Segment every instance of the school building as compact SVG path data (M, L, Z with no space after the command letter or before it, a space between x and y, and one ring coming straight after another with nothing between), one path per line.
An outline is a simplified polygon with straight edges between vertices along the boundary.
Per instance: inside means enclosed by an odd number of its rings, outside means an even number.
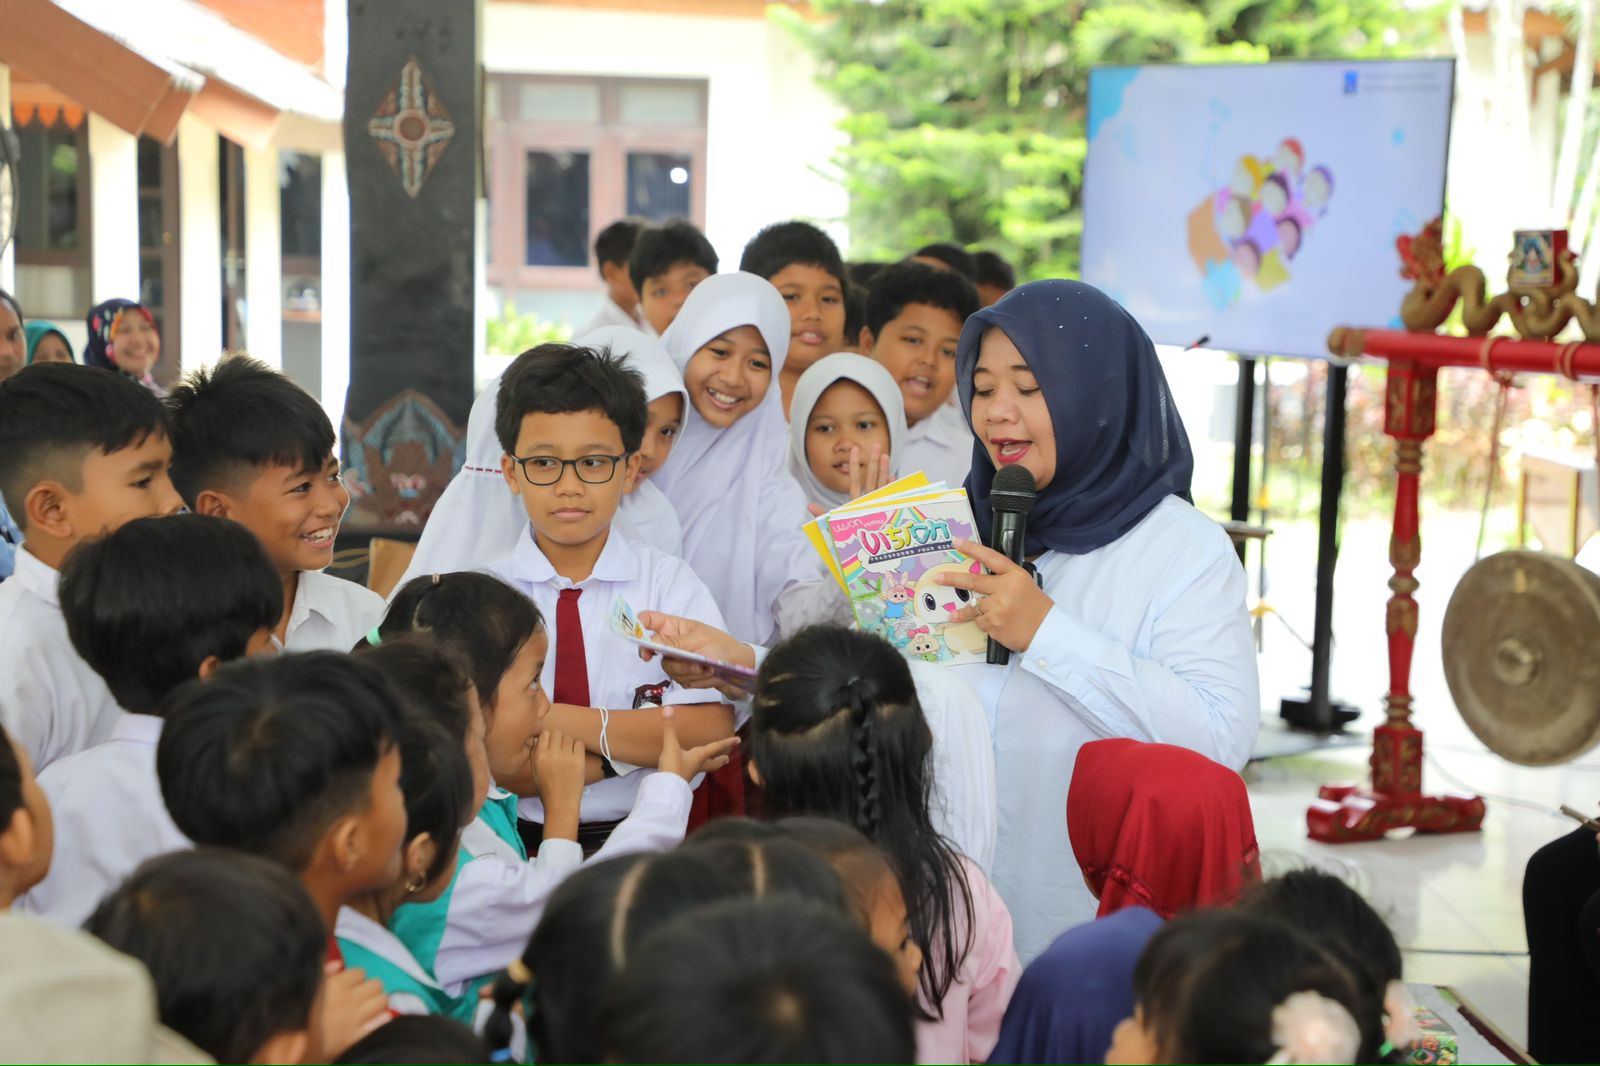
M29 316L58 322L81 350L87 308L111 296L137 298L153 310L163 331L162 379L216 359L223 349L243 349L284 369L323 399L338 425L349 370L349 204L342 123L347 27L343 0L0 0L0 121L14 128L19 145L17 239L0 260L0 285L15 292ZM482 7L484 114L479 319L498 312L503 302L568 326L586 320L604 298L590 246L597 231L624 213L659 219L685 214L703 227L730 268L748 237L778 214L818 219L843 238L844 193L823 175L838 135L838 112L813 83L811 59L766 15L767 0L489 0Z

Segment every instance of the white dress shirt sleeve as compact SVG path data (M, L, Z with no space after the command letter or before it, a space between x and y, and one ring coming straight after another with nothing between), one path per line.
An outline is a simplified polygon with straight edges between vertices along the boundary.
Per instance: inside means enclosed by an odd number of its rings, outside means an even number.
M1244 612L1247 578L1234 553L1214 550L1189 583L1175 590L1154 615L1147 658L1134 655L1128 646L1104 635L1075 618L1070 604L1057 602L1040 626L1020 666L1088 711L1090 728L1104 737L1125 737L1184 746L1237 769L1247 762L1259 725L1259 685L1249 627ZM1170 576L1164 573L1129 579L1144 585ZM1238 604L1237 609L1219 610L1218 604Z
M608 839L589 861L596 862L633 853L663 851L672 848L684 838L694 794L685 780L675 774L655 772L647 775L640 785L632 812L616 828Z

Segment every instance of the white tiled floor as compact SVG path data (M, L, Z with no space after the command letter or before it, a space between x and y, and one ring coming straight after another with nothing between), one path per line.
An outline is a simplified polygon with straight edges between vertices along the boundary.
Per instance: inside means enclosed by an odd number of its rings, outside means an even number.
M1538 847L1575 827L1552 810L1562 802L1589 811L1600 810L1600 748L1563 766L1536 769L1515 766L1488 752L1463 725L1450 699L1439 654L1439 627L1449 592L1471 560L1475 521L1425 518L1420 623L1412 689L1417 698L1417 721L1426 733L1425 790L1477 791L1488 800L1489 814L1482 833L1400 839L1353 845L1324 846L1306 840L1304 811L1320 783L1366 779L1368 747L1328 751L1252 764L1246 774L1267 869L1302 859L1347 870L1390 922L1406 954L1407 980L1454 984L1513 1039L1525 1043L1527 962L1520 894L1525 861ZM1368 730L1382 720L1379 697L1388 683L1382 629L1387 531L1379 522L1346 525L1337 589L1335 624L1334 695L1353 701L1364 713L1356 728ZM1262 668L1262 698L1271 704L1309 678L1309 657L1278 628L1277 636L1270 627ZM1285 568L1272 587L1278 607L1309 635L1309 586L1304 573ZM1281 542L1273 551L1285 563L1304 552Z

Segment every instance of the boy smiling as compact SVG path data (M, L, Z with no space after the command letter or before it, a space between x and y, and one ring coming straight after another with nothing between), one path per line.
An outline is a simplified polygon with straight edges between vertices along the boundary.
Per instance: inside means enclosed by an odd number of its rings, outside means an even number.
M249 529L261 543L284 585L284 613L273 634L286 650L348 650L383 616L382 598L357 584L322 572L333 560L335 541L350 499L333 452L334 432L326 414L312 397L282 375L256 360L234 355L212 369L193 372L168 400L174 426L173 481L193 511L232 519Z
M896 466L903 472L922 470L931 478L956 487L963 483L971 466L972 436L959 409L947 404L955 386L955 353L966 318L978 309L978 295L972 284L959 274L912 259L885 268L874 278L867 302L866 324L861 333L861 350L882 364L901 386L909 430Z
M108 371L60 364L30 366L0 384L0 492L27 540L17 549L15 574L0 585L0 721L28 753L38 769L108 738L121 713L102 679L72 649L58 599L59 568L72 548L138 518L173 514L183 505L168 475L172 454L170 422L159 401L134 380Z

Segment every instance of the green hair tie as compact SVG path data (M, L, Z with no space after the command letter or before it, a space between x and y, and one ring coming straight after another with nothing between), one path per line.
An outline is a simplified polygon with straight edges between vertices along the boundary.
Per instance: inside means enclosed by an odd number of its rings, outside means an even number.
M381 643L381 638L380 625L375 625L367 635L368 643L372 646L379 646Z

